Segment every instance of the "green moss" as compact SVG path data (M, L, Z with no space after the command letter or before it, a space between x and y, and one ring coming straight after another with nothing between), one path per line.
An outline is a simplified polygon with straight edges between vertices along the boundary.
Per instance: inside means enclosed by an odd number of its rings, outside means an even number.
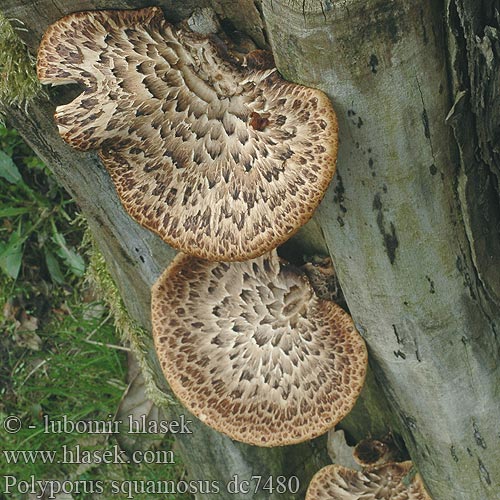
M36 76L35 59L29 52L27 47L21 40L12 26L17 24L21 27L19 22L15 20L12 21L13 25L0 13L0 120L3 107L14 105L22 105L26 106L34 97L40 93L42 89L41 85Z
M151 356L152 347L151 336L145 329L139 326L135 320L131 318L123 302L119 291L107 268L105 260L98 248L89 231L87 231L84 239L90 242L90 249L89 254L90 260L87 273L88 278L92 281L102 299L108 304L117 329L122 336L122 340L128 342L132 351L136 357L146 383L148 397L158 406L164 407L174 403L157 385L155 381L155 375L154 356Z

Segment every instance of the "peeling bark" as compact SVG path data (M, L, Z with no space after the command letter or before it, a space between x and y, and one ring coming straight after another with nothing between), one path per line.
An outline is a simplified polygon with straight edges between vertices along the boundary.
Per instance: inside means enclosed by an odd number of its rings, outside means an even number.
M500 43L500 1L484 1L448 0L446 18L449 30L450 66L455 102L447 120L453 128L459 151L462 169L458 177L457 189L463 209L465 224L476 272L484 287L490 301L500 305L500 268L495 257L500 254Z

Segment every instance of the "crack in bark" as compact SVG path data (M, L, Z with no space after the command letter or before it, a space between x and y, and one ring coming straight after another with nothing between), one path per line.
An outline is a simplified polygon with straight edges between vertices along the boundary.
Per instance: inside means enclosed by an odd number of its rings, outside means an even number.
M476 422L474 419L472 421L474 438L476 442L481 448L486 449L487 447L486 443L480 432Z
M380 196L380 193L376 193L373 202L373 210L377 212L377 223L380 232L383 238L383 242L386 249L386 253L389 258L391 264L394 264L396 257L396 251L399 245L395 227L393 222L390 222L390 230L388 231L386 230L385 217L382 208L382 204Z
M394 332L395 336L398 344L402 344L402 342L400 338L395 324L392 325Z
M418 345L415 340L415 348L416 346L415 352L415 356L418 362L422 362L422 360L419 349Z
M424 130L424 134L429 143L431 154L433 161L433 165L436 165L436 159L433 146L430 128L428 116L423 95L421 88L420 82L416 74L415 77L423 109L422 114L422 119Z
M488 486L491 486L491 480L489 472L486 468L484 464L481 460L482 459L478 458L478 462L480 475L482 479L486 482Z

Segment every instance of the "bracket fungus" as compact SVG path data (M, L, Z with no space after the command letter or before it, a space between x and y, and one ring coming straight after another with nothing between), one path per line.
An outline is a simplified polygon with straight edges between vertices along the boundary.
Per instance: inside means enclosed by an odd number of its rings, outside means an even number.
M154 341L164 374L171 388L183 404L203 422L237 440L260 446L276 446L293 444L317 437L338 423L352 408L363 386L367 362L367 352L363 339L356 330L350 316L335 303L317 298L303 272L282 260L273 252L247 262L219 263L206 261L179 253L152 289L152 316Z
M337 150L337 121L328 97L323 92L284 81L263 51L252 52L242 59L235 58L220 40L178 28L166 22L160 9L153 7L134 11L93 11L70 14L49 27L42 40L38 54L38 76L42 83L57 85L77 83L85 88L71 103L57 107L55 119L63 139L79 150L96 149L115 185L123 205L135 220L156 233L175 248L204 259L222 261L240 261L263 255L289 238L309 219L322 198L334 173Z
M425 489L419 474L413 471L413 465L411 461L407 461L400 463L389 463L379 467L363 471L357 471L338 465L330 465L323 468L313 477L306 494L306 500L356 500L360 499L381 500L432 500Z

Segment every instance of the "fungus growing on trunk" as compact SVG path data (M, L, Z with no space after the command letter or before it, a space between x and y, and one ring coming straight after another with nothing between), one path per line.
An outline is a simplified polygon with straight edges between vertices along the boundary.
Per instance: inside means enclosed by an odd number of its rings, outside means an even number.
M314 438L336 425L352 408L363 386L367 362L366 348L349 315L333 302L317 299L303 272L280 259L275 252L247 262L213 263L180 253L155 284L152 293L152 317L155 345L165 377L181 402L203 422L237 440L260 446L275 446L293 444Z
M400 453L393 440L391 434L379 440L377 439L364 439L357 444L353 452L353 457L356 462L364 468L374 468L386 463L398 462L401 458Z
M334 172L337 149L337 121L329 99L320 91L284 81L263 51L256 51L241 60L234 58L219 40L173 27L165 21L160 8L153 7L135 11L99 11L70 14L49 27L41 42L38 55L38 75L42 83L56 85L79 83L84 89L75 100L56 109L55 119L63 139L79 150L97 150L115 185L123 205L135 220L156 233L175 248L208 260L235 261L258 257L291 237L310 217L322 198Z
M432 500L426 491L420 476L414 469L411 460L400 463L391 463L365 471L357 471L338 465L330 465L323 468L313 477L306 494L306 500L357 500L361 499L384 500Z

